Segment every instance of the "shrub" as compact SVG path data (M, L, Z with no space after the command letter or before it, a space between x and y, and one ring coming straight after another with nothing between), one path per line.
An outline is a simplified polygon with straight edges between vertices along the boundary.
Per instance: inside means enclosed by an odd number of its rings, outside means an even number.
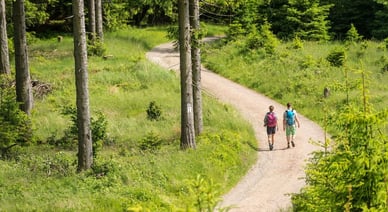
M152 121L156 120L160 120L161 116L161 109L159 105L157 105L155 101L151 101L149 105L149 106L146 111L147 113L147 118Z
M368 100L368 91L363 86L362 91L363 106L349 104L334 112L329 117L327 124L339 129L339 133L335 135L333 142L328 141L324 141L324 149L313 153L313 157L311 158L306 170L306 180L307 186L302 189L301 193L293 196L294 211L385 211L387 207L387 180L388 172L386 168L388 164L387 162L388 138L382 131L388 120L388 110L385 109L379 112L375 112ZM362 81L369 81L364 77L364 71Z
M93 148L93 156L96 157L98 152L102 147L103 143L108 139L107 132L107 127L108 123L103 113L97 111L97 118L91 116L91 121ZM73 148L77 143L78 136L77 117L77 112L75 107L68 106L63 108L61 113L66 116L70 116L72 123L69 128L65 132L65 136L58 140L53 140L52 144L64 147Z
M6 77L2 75L0 78L0 151L1 149L0 156L2 158L7 157L10 149L14 146L24 144L28 142L33 140L32 133L31 123L29 117L24 112L19 109L19 105L16 101L16 98L14 93L14 89L12 89L12 81Z
M159 136L152 132L150 132L140 141L139 148L142 150L149 150L154 151L160 149L160 148L162 144L162 140Z
M344 65L346 56L345 55L345 51L342 49L336 49L329 53L329 54L326 58L326 59L332 66L336 67L340 67Z
M203 176L199 175L198 175L196 179L191 181L189 184L189 189L191 194L196 196L195 197L195 201L194 205L198 212L199 211L215 211L216 206L220 202L221 198L218 198L220 192L219 191L219 186L215 184L214 183L210 178L206 180Z
M357 42L361 40L362 40L362 36L360 36L357 30L353 24L351 24L350 29L347 31L346 36L346 41L353 42Z
M97 39L93 42L89 42L87 47L88 51L88 55L93 56L104 56L105 52L106 52L106 48L104 44L101 40Z
M226 34L227 34L228 40L234 41L239 39L237 38L244 36L246 32L245 31L242 25L243 24L237 23L232 23L231 25L230 23L228 30Z
M271 31L270 28L270 24L266 23L267 24L262 25L260 30L259 33L254 32L250 34L249 34L246 45L248 49L258 49L262 48L264 49L266 53L271 54L275 53L275 49L278 44L279 44L279 40L276 37Z
M303 47L303 41L297 36L295 36L291 45L292 48L295 49L302 49Z

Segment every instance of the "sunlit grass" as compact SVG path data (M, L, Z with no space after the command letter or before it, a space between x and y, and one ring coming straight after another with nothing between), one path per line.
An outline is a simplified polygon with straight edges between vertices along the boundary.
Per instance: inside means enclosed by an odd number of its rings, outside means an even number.
M258 145L252 128L232 107L223 104L204 94L203 110L204 114L204 134L197 138L197 150L180 151L180 82L176 73L163 69L147 61L144 54L157 44L167 42L163 28L138 29L130 28L115 32L105 34L105 41L108 58L89 56L88 61L90 108L92 116L102 111L108 123L107 132L109 139L94 161L93 171L77 173L77 148L64 148L47 144L53 140L57 140L64 136L72 123L70 118L60 114L65 106L75 106L74 64L72 50L73 46L71 37L65 36L59 44L56 39L37 40L30 48L30 67L33 79L52 85L52 91L41 98L35 100L31 118L34 126L34 135L38 144L25 147L13 147L15 160L6 161L0 160L0 211L124 211L129 208L141 208L153 211L174 211L194 208L195 194L190 193L189 182L201 175L214 181L221 195L233 186L246 172L255 161L257 152L250 147ZM161 139L163 143L158 151L140 150L139 144L150 135ZM161 108L162 116L159 121L148 120L146 111L151 101L155 101Z
M236 41L224 46L210 46L202 51L204 56L203 63L209 68L231 79L247 86L276 100L284 105L288 102L292 102L295 108L305 115L323 124L324 115L323 107L335 111L348 100L352 103L362 105L361 72L366 73L366 88L368 89L371 102L377 109L385 108L388 103L388 88L387 84L388 72L381 71L388 63L385 46L381 42L371 41L349 44L337 42L303 42L302 48L292 48L293 42L285 42L278 46L274 55L264 56L256 51L249 52L245 49L243 41ZM345 53L346 58L345 63L342 67L332 67L326 59L331 52L341 48ZM330 98L323 99L323 89L326 87L330 89ZM346 74L348 91L346 91Z

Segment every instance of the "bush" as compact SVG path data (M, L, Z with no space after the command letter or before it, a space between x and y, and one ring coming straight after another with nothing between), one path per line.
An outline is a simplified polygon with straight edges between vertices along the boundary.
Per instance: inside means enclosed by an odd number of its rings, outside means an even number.
M156 120L160 120L161 116L161 109L159 105L157 105L155 101L151 101L147 110L146 109L147 114L147 118L152 121Z
M104 56L105 52L106 52L106 48L104 44L101 40L97 39L93 42L89 42L87 47L88 49L88 55L93 56Z
M362 40L362 36L360 36L357 30L353 24L351 24L351 26L349 30L347 31L346 36L346 41L351 42L357 42L361 40Z
M336 67L340 67L344 65L345 61L345 51L341 49L334 49L326 58L326 59L332 66Z
M24 112L19 109L19 105L16 101L16 98L12 86L12 82L5 76L0 76L0 140L0 157L2 158L7 157L10 149L14 146L24 144L33 140L31 124L29 117Z
M271 54L275 53L276 46L279 44L279 40L276 37L270 30L270 26L267 22L267 24L262 25L260 30L259 33L254 32L248 35L247 43L246 44L248 49L264 49L267 54Z
M65 136L59 140L51 139L52 141L48 143L67 148L73 148L76 146L78 138L77 115L77 111L75 107L68 106L63 108L61 113L66 116L70 116L72 123L69 128L65 130ZM101 150L103 143L108 139L107 132L107 127L108 123L103 113L97 111L97 118L91 116L91 121L93 148L93 156L96 157L99 150Z
M141 150L149 150L154 151L160 149L162 142L161 138L157 135L155 133L151 132L152 133L148 133L140 142L139 147Z

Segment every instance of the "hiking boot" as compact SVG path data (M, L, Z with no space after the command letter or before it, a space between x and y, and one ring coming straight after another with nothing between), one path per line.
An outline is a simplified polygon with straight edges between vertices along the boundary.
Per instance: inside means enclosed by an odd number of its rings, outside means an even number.
M270 144L270 149L272 152L273 148L273 144Z
M287 146L287 148L290 148L290 143L288 143Z
M291 140L292 147L295 147L295 143L292 141Z

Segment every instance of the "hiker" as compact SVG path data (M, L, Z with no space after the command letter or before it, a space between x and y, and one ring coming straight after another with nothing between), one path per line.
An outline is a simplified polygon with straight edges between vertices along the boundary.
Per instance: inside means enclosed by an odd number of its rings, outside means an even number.
M267 131L269 148L272 152L274 145L274 137L275 133L278 129L277 117L274 111L274 107L275 106L271 105L269 107L269 112L266 113L264 120L264 127L266 127Z
M296 123L298 128L300 127L300 124L297 115L296 111L292 108L291 103L287 103L287 109L284 113L283 118L283 131L286 131L287 147L288 148L290 148L290 141L293 148L294 146L295 148L295 139L294 141L296 130Z

